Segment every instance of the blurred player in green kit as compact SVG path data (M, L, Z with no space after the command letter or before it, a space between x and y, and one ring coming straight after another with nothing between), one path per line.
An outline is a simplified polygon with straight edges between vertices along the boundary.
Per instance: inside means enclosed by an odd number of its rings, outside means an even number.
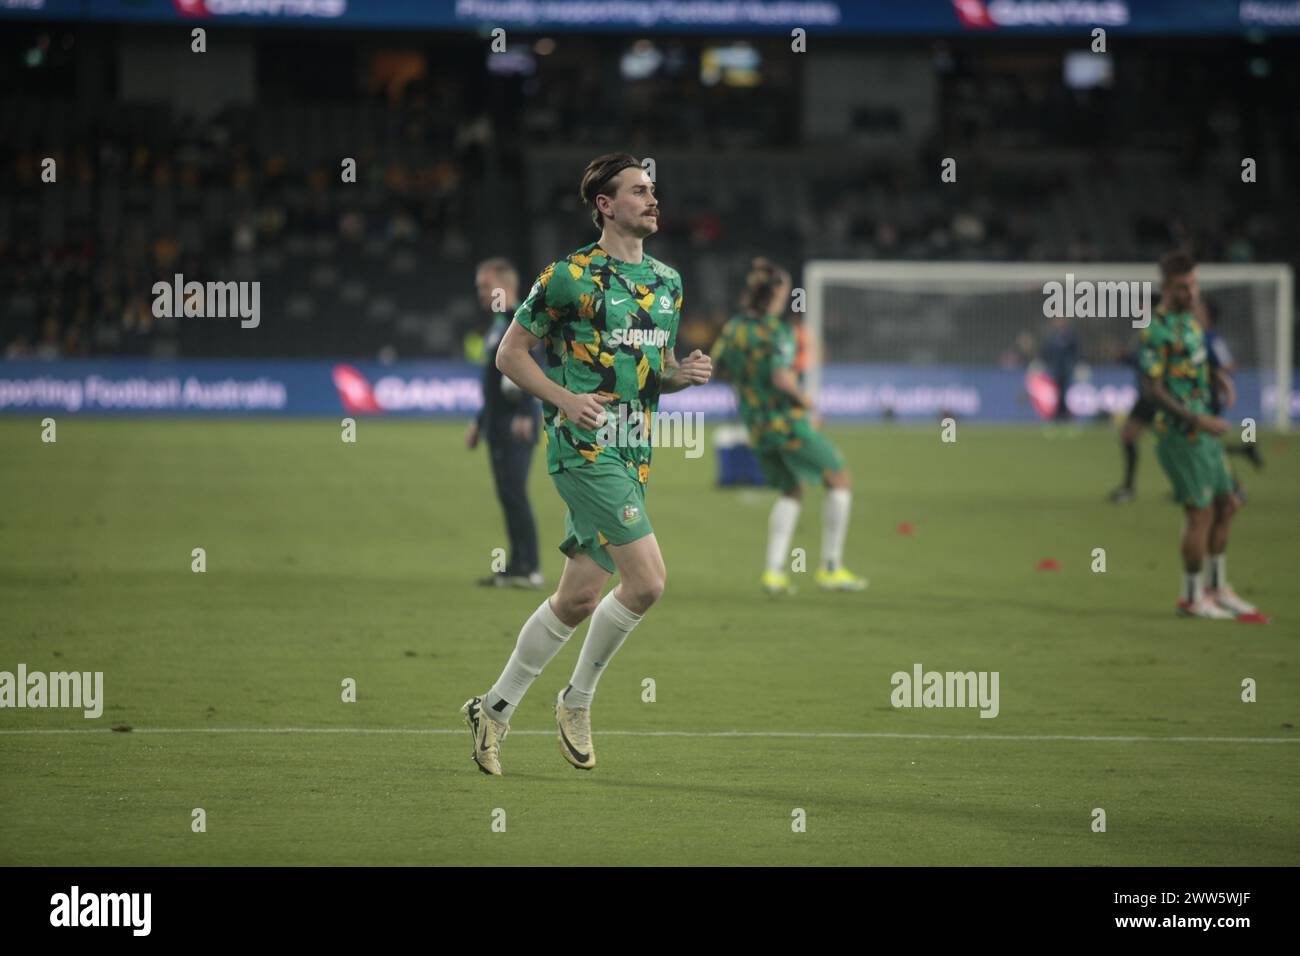
M660 394L709 381L712 361L698 349L679 363L673 354L682 302L682 284L678 272L643 252L643 241L660 228L655 184L638 159L626 153L610 153L587 164L579 192L602 236L545 268L517 312L497 351L497 364L502 373L543 402L548 472L568 508L561 550L567 558L556 592L540 605L524 625L506 667L490 690L467 701L461 709L473 738L472 758L483 773L501 775L500 750L510 719L529 687L582 621L592 619L574 671L555 703L558 741L563 758L579 770L595 766L589 713L598 679L626 638L664 591L667 571L646 508L646 489L651 463L651 430ZM606 420L631 421L641 426L610 437ZM544 346L545 369L528 354L537 345ZM617 570L619 585L601 598L603 587Z
M868 581L843 566L842 554L849 521L851 498L850 476L836 447L815 428L813 399L801 390L794 370L797 347L795 331L783 318L792 284L788 272L764 258L754 259L740 301L741 312L726 322L712 353L718 374L735 385L742 420L750 430L751 443L768 483L781 491L770 515L766 565L761 581L763 589L773 594L792 591L787 571L792 537L800 515L803 483L823 483L826 489L823 513L822 560L814 578L825 590L863 590Z
M1226 553L1230 528L1238 504L1220 436L1230 428L1229 423L1213 412L1215 391L1231 391L1232 385L1222 368L1212 376L1205 332L1195 314L1199 293L1194 261L1184 252L1172 252L1160 261L1162 285L1161 303L1141 337L1138 365L1143 377L1143 393L1156 407L1157 458L1172 484L1176 501L1184 508L1185 520L1180 545L1185 574L1176 610L1181 616L1261 622L1267 620L1255 607L1238 596L1227 580Z

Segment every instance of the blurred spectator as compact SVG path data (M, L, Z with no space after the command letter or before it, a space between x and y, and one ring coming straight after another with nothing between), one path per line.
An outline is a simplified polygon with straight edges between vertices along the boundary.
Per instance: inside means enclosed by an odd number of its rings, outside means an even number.
M1044 339L1040 353L1048 374L1056 384L1058 391L1058 403L1054 418L1057 422L1067 420L1071 417L1066 404L1066 394L1073 381L1079 355L1078 336L1065 317L1052 318L1050 328Z

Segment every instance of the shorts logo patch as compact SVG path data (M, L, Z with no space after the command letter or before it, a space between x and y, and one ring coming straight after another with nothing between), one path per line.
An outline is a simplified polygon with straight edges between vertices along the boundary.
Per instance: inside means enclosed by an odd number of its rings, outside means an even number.
M628 504L622 508L622 520L625 525L629 525L635 522L640 517L640 510L636 505Z

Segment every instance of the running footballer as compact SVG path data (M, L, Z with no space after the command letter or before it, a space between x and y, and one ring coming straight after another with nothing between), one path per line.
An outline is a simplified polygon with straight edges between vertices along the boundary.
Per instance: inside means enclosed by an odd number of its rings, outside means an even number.
M560 550L567 556L557 589L524 623L506 667L490 690L467 701L461 709L473 738L472 759L485 774L501 775L500 748L513 714L533 682L588 616L590 624L568 686L557 695L555 710L560 753L576 769L592 769L596 761L590 727L590 709L598 680L619 648L665 589L666 570L646 507L646 488L651 465L650 427L662 393L709 382L712 360L698 349L678 364L673 352L682 302L682 284L678 272L643 252L643 242L660 228L654 182L633 155L613 152L590 161L581 179L580 194L602 236L545 268L517 312L497 351L497 366L508 378L543 401L548 472L568 509ZM641 422L641 429L619 430L614 442L602 428L607 416ZM545 370L528 354L538 344L545 348ZM619 584L601 599L604 586L616 571Z

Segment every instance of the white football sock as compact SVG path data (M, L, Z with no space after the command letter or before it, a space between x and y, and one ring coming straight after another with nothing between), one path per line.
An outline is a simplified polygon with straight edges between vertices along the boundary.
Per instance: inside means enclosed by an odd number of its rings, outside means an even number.
M787 572L790 555L790 546L801 510L801 500L784 495L780 495L774 504L769 517L769 533L766 562L766 570L771 573L783 574Z
M629 634L642 619L644 615L635 614L618 601L612 589L600 603L591 617L587 635L582 646L579 658L564 697L565 705L572 708L589 708L600 676Z
M823 518L822 567L831 571L838 570L842 564L842 552L849 521L851 497L851 489L843 488L827 489L824 503Z
M1212 589L1227 587L1226 568L1226 554L1210 555L1209 563L1206 569L1206 586Z
M1202 583L1202 578L1200 572L1191 572L1183 574L1183 588L1182 590L1183 598L1193 603L1199 602L1203 596Z
M496 722L508 724L510 718L527 691L549 661L560 651L575 629L567 625L551 610L548 597L524 624L518 636L516 647L502 673L484 699L485 710Z

